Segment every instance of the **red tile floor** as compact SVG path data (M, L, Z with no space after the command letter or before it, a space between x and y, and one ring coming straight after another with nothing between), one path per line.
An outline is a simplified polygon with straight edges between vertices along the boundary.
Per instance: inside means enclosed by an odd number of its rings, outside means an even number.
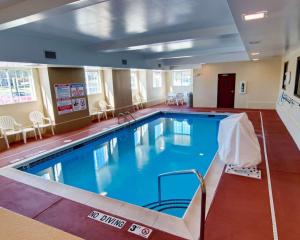
M217 191L206 220L205 239L210 240L224 239L233 240L237 239L250 240L264 240L273 239L272 222L265 163L260 115L261 111L265 134L267 155L269 164L278 233L278 238L287 240L300 239L300 206L299 202L300 196L300 153L276 112L271 110L254 110L210 109L179 107L168 107L161 105L136 112L134 116L141 116L157 110L170 109L189 111L208 111L237 112L246 111L255 128L261 144L263 161L260 167L262 171L262 181L256 180L223 173ZM126 232L127 227L121 231L104 224L100 224L86 217L92 208L57 196L0 176L0 206L4 207L86 239L142 239ZM0 153L0 167L23 159L64 144L65 140L69 139L76 140L117 124L116 118L98 123L94 123L88 127L64 134L48 137L40 141L31 140L25 145L19 143L13 144L11 149ZM181 239L177 237L155 229L149 239ZM128 221L128 227L132 222Z

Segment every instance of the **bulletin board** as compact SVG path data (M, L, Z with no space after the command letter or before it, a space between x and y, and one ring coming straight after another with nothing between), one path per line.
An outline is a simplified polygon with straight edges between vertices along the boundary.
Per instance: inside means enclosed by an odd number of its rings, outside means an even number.
M62 115L78 111L86 110L87 109L87 105L85 95L85 84L83 83L72 83L70 84L54 84L57 106L57 110L59 115Z

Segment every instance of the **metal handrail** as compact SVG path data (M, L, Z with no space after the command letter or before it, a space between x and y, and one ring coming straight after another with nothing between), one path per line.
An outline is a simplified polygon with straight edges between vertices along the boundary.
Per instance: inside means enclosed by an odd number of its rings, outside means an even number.
M126 117L127 116L123 113L119 113L118 116L118 124L120 124L120 118L122 115L125 119Z
M127 116L129 116L134 120L132 121L136 121L135 117L128 111L120 113L118 115L118 124L120 124L120 117L122 116L128 120L130 123L130 119L127 118Z
M127 111L124 113L128 115L135 121L136 121L135 117L132 115L133 114L128 111Z
M204 179L200 173L195 169L190 169L188 170L184 170L169 172L163 173L159 175L158 176L158 199L159 205L161 202L161 178L166 176L181 175L192 174L196 175L196 176L200 183L201 195L201 204L200 223L200 231L199 240L204 240L204 233L205 217L206 197L206 189Z

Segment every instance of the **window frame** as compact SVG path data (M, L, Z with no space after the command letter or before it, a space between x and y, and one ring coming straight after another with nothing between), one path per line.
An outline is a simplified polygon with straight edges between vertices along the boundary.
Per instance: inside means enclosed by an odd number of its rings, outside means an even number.
M9 88L11 95L11 100L10 102L2 103L0 100L0 106L10 105L15 104L21 104L35 102L37 101L37 95L36 91L35 80L33 74L33 69L31 68L17 67L14 67L10 68L0 68L0 71L5 71L6 73ZM17 76L17 71L27 72L28 76L29 85L30 87L26 89L31 91L30 92L30 100L24 100L20 99L20 93L22 93L20 86L21 85ZM9 75L9 72L14 72L15 76L14 79ZM25 79L23 74L21 78ZM23 92L26 91L23 87ZM17 97L12 95L17 94Z
M101 94L103 90L102 87L102 78L100 70L94 69L85 69L85 77L86 89L88 97L90 95L92 95ZM92 73L90 72L95 73L97 73L98 79L97 91L93 92L95 91L91 92L90 89L88 75L88 73Z
M183 70L173 70L172 73L172 86L177 87L190 87L192 85L193 77L192 70L190 69L187 69ZM184 80L183 79L183 73L185 72L189 72L190 76L190 79L189 84L183 84ZM176 74L177 74L180 73L180 84L175 84L175 81L177 81L175 78Z
M296 72L295 81L294 92L294 96L297 96L295 97L300 98L300 57L298 57L297 60Z
M155 88L161 88L162 86L162 71L160 70L154 70L152 73L152 87ZM156 79L155 75L159 73L160 75L160 79ZM158 80L160 81L157 81Z

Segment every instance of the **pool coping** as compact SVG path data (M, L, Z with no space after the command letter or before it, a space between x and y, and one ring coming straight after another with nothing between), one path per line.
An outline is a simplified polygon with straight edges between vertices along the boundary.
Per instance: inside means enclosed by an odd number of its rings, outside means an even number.
M113 125L108 128L84 138L79 139L53 149L25 159L19 162L11 164L0 169L0 175L1 175L62 197L99 209L130 220L140 222L154 228L188 239L197 239L200 228L200 207L199 209L201 198L200 189L198 188L193 197L183 217L180 218L163 213L148 209L135 205L115 199L99 195L95 193L49 180L44 179L34 175L15 169L18 167L29 164L40 159L72 147L85 142L115 131L136 122L134 120L117 125ZM219 161L217 151L204 177L207 189L206 216L208 212L225 165ZM140 117L135 120L139 121L160 113L171 113L203 115L207 115L211 114L218 115L229 115L233 113L203 112L168 111L167 111L156 111Z

